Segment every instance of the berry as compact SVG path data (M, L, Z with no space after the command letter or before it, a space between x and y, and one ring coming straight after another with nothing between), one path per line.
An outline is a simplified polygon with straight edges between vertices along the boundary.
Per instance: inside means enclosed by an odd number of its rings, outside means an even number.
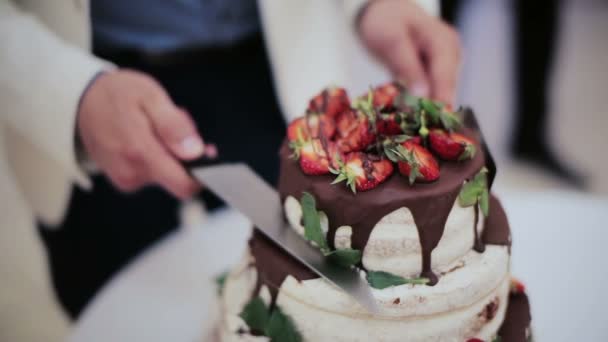
M309 112L323 113L331 117L335 117L344 112L350 109L350 101L344 88L336 87L330 87L325 89L310 100L308 108Z
M324 144L320 139L312 139L310 140L304 141L292 146L294 149L294 156L298 158L301 169L305 174L312 175L322 175L330 172L330 167L334 168L337 167L336 160L340 158L336 147L333 142L328 141Z
M299 139L308 140L311 138L320 138L320 132L322 132L326 139L330 139L334 136L336 129L334 121L332 118L323 114L308 114L303 117L297 118L288 125L287 132L288 140L292 142Z
M511 278L511 280L510 289L511 293L518 294L525 293L525 286L522 282L515 278Z
M475 143L471 138L458 133L449 133L441 129L432 129L429 134L429 142L431 150L437 154L442 159L450 161L458 161L472 159L476 152Z
M377 133L383 135L395 135L402 134L403 131L400 125L401 121L401 116L397 113L390 113L386 114L380 114L377 121L376 125L377 129Z
M339 168L331 171L333 173L338 175L332 185L346 180L346 185L355 193L358 191L365 191L373 189L383 182L393 173L394 169L393 165L389 160L360 152L354 152L346 155L344 161L338 161Z
M375 142L376 138L376 134L368 116L359 111L348 111L340 115L337 119L336 123L338 135L337 144L340 151L344 153L360 151L364 150L371 144Z
M397 84L393 82L376 87L373 91L373 103L374 107L382 109L391 109L395 107L394 104L396 97L401 94L402 88Z
M423 182L431 182L436 180L440 177L440 172L438 163L431 153L424 147L410 140L408 140L400 145L404 148L400 150L402 160L398 162L398 167L401 174L408 177L411 185L416 181Z

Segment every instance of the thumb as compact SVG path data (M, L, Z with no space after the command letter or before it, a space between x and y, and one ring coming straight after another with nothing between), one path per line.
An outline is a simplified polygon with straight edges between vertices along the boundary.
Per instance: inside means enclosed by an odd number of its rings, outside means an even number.
M430 88L428 78L425 69L421 60L421 55L411 39L405 34L398 43L389 48L385 56L385 60L389 68L394 73L395 77L403 83L413 95L426 97L430 95Z
M189 160L199 158L204 152L204 143L197 130L196 127L187 112L175 106L167 95L159 96L155 101L146 101L144 105L144 110L152 125L156 133L167 149L180 159Z

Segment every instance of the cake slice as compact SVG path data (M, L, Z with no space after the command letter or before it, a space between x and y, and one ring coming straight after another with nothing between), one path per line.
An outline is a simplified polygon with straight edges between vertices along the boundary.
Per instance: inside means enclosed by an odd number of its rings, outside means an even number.
M289 125L286 140L280 151L281 162L278 188L290 226L340 267L356 267L369 283L380 308L380 315L370 315L348 295L321 279L282 251L255 229L242 264L232 270L223 289L221 335L223 341L524 341L530 340L530 318L528 301L521 284L511 279L509 268L511 239L507 218L497 198L489 194L495 168L477 127L464 110L454 112L448 107L428 99L410 96L405 89L393 82L376 88L350 102L344 88L328 88L312 99L306 114Z

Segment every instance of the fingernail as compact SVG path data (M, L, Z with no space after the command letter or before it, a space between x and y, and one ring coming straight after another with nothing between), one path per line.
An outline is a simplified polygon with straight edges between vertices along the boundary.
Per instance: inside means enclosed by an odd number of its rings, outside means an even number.
M217 145L209 143L205 145L204 153L207 158L212 159L216 159L218 155Z
M410 89L412 95L420 97L428 97L429 95L429 88L425 83L417 82L418 83L414 83Z
M189 136L181 141L180 146L183 153L188 157L197 157L201 155L204 151L204 145L202 141L198 137L194 136Z

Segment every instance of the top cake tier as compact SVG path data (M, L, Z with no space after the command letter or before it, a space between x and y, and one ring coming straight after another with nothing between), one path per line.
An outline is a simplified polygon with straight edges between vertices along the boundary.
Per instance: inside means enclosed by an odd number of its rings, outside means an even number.
M281 149L279 191L285 204L286 216L294 228L303 233L301 198L305 192L311 194L320 212L329 249L352 249L364 252L361 266L367 270L382 271L406 277L425 277L431 285L437 282L437 274L447 270L472 249L482 252L485 244L509 245L510 241L508 226L503 210L492 209L491 224L485 224L491 201L488 186L488 159L482 147L480 133L475 125L468 125L465 111L452 112L450 108L427 99L409 96L403 88L391 83L377 88L351 102L341 88L327 89L311 100L307 114L289 125L287 140Z

